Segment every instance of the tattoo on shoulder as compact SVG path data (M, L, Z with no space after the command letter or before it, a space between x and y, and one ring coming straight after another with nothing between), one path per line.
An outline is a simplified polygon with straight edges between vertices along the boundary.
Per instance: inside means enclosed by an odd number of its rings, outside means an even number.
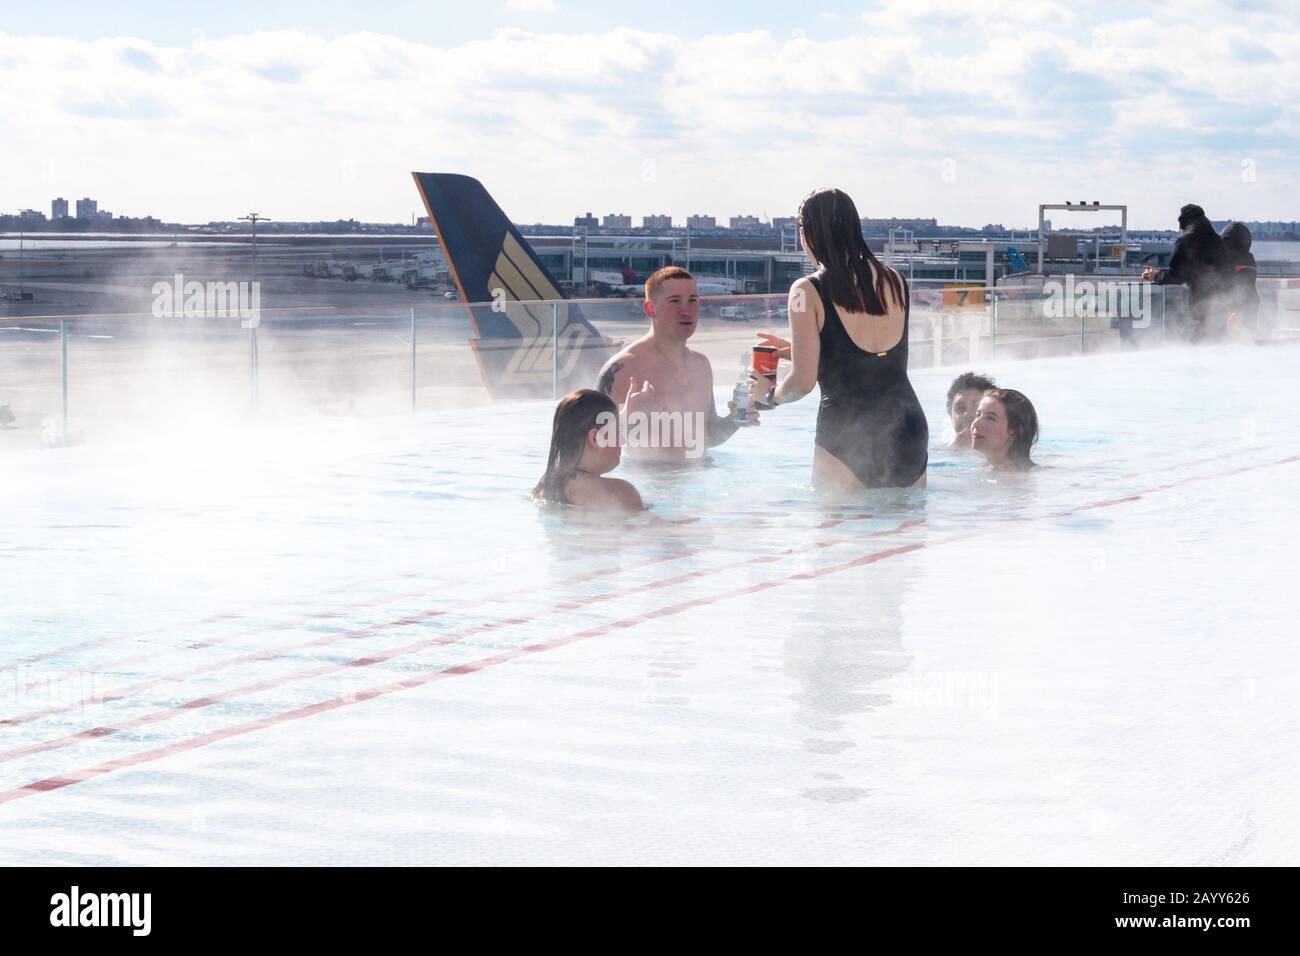
M612 397L612 391L615 379L619 371L624 367L624 363L620 362L612 362L601 371L597 386L600 391Z

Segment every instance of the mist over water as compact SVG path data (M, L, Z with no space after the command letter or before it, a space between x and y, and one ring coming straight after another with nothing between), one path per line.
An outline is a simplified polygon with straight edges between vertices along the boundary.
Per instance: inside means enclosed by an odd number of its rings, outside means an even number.
M650 857L671 860L986 862L1270 861L1285 858L1290 806L1260 776L1297 777L1263 728L1292 720L1300 662L1287 637L1298 611L1286 574L1300 524L1288 495L1300 431L1291 420L1293 344L1161 344L1155 330L1124 351L1107 319L1051 321L1002 301L996 346L986 315L914 310L911 380L929 419L928 487L829 501L809 487L818 393L773 411L692 466L620 466L651 508L648 516L595 525L527 500L544 467L553 402L487 402L462 305L418 300L415 412L411 412L410 306L383 303L387 290L315 284L280 274L280 301L265 293L256 410L249 381L249 333L231 319L75 319L69 331L70 424L84 443L45 450L36 423L61 416L58 337L38 330L0 332L18 428L0 432L8 492L0 506L1 629L8 648L0 669L0 793L160 748L193 748L48 795L22 797L0 812L3 862L170 862L264 862L564 860L576 847L614 863L649 857L627 834L656 834ZM944 397L952 376L972 368L1032 399L1042 427L1030 474L994 474L977 454L950 451ZM736 300L748 321L723 322L712 300L691 343L713 361L718 408L725 407L737 355L763 330L782 332L781 297ZM200 271L168 250L94 278L108 307L147 312L153 281L241 277L243 259ZM630 338L645 328L630 302L610 300L583 310L610 338ZM1213 726L1168 764L1170 741L1210 711ZM63 747L63 737L138 720L149 722ZM1218 793L1214 807L1187 805L1186 792ZM284 718L331 700L337 708L301 720ZM305 312L275 313L292 292ZM269 729L220 736L259 720ZM286 800L284 779L307 782ZM226 797L258 808L230 813ZM9 317L8 328L50 326Z
M2 447L31 445L43 432L62 428L62 356L58 316L68 315L69 429L92 440L149 432L166 433L289 416L388 413L410 408L411 316L415 309L419 350L425 360L418 384L428 401L438 399L445 389L478 383L473 357L463 345L471 333L464 309L425 292L410 292L402 284L309 279L301 276L303 263L324 256L384 255L325 246L316 252L274 242L260 244L257 276L262 322L257 331L257 375L254 389L252 336L239 315L197 317L181 313L159 315L156 285L197 282L210 289L214 283L250 283L254 274L247 242L232 250L206 243L187 248L140 249L89 256L82 250L28 261L26 287L36 295L32 302L0 304L0 356L8 383L0 402L12 405L19 430L0 434ZM5 260L6 276L17 287L16 263ZM484 399L464 391L471 404Z
M58 804L34 797L7 807L5 826L23 826L26 840L0 842L7 863L55 849L65 861L140 861L141 850L114 834L148 832L160 847L183 837L188 859L286 860L414 859L437 850L441 859L561 858L580 780L588 835L611 862L625 858L610 829L668 834L671 858L705 861L742 849L756 859L1131 861L1163 853L1182 859L1268 862L1286 849L1274 839L1288 815L1257 778L1263 765L1285 774L1260 727L1295 717L1287 687L1300 673L1286 634L1298 608L1283 580L1299 525L1288 496L1299 431L1290 417L1290 348L1220 346L978 365L1036 402L1043 430L1032 474L996 476L971 455L947 452L943 397L952 369L916 369L911 376L931 422L930 487L829 503L809 489L815 396L773 412L689 469L619 468L640 489L655 516L607 526L581 525L526 500L544 465L550 402L509 403L399 415L278 421L10 454L0 555L11 595L0 610L10 660L79 646L0 676L0 716L21 715L89 694L73 711L8 728L8 748L217 694L217 703L150 724L147 739L126 733L0 763L0 790L389 683L518 653L510 662L336 711L299 725L70 788ZM1125 789L1177 736L1172 729L1210 710L1215 718L1156 780ZM275 796L281 773L312 781L313 819L295 818ZM464 797L472 775L492 792L516 794L506 838L488 805ZM198 831L192 816L218 793L238 793L261 808L252 816L209 808ZM196 677L137 690L123 703L95 704L95 695L199 667ZM372 772L401 764L403 782L357 802ZM1027 828L1052 837L989 846L978 834ZM654 813L624 795L642 789L681 809ZM359 827L359 805L389 814L383 832ZM1220 794L1213 808L1174 800L1191 787ZM939 846L925 836L951 818L963 821ZM723 831L708 810L713 793L730 808ZM1154 800L1165 825L1146 825Z

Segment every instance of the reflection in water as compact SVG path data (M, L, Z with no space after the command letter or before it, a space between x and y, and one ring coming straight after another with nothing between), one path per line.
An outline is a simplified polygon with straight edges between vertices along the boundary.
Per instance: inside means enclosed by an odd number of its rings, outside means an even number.
M825 757L800 795L808 799L832 803L857 801L869 794L867 789L842 780L838 758L861 744L851 717L890 705L890 697L877 687L883 680L906 670L912 659L902 646L903 606L910 580L906 556L883 560L855 570L817 578L800 598L808 607L807 623L795 625L784 647L786 675L798 681L791 698L796 705L795 721L809 732L802 742L804 751ZM881 547L889 547L887 538L878 540Z

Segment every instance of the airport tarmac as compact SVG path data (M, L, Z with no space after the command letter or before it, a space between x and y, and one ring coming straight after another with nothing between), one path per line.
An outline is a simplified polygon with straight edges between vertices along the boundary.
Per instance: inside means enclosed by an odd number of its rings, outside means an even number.
M156 245L147 240L104 248L90 241L66 244L61 248L27 249L22 256L9 247L0 254L0 293L22 288L34 295L30 301L13 301L0 297L0 319L151 312L156 281L173 282L177 273L198 282L260 281L262 309L320 306L373 307L407 307L445 301L441 289L408 290L403 283L305 277L304 267L327 259L364 268L378 264L391 265L438 253L434 237L379 237L349 242L325 238L262 238L258 239L256 271L249 240L195 241L178 239L176 247Z
M243 281L252 275L251 246L219 242L63 248L34 250L22 263L22 285L34 295L30 301L0 301L0 406L9 406L14 422L0 429L0 448L28 448L57 443L66 433L95 442L138 429L191 429L203 423L243 423L316 415L368 416L481 405L491 401L470 342L475 332L464 304L444 298L441 290L409 289L401 282L307 277L303 266L324 261L373 264L429 255L436 247L433 238L383 237L383 241L258 240L261 323L255 338L238 317L153 317L156 283ZM759 330L784 332L783 296L706 299L691 346L711 359L717 388L728 389ZM966 313L913 309L911 365L966 363L992 344L984 311ZM996 344L1000 356L1073 354L1085 345L1077 323L1067 328L1022 315L1012 324L1007 310ZM632 340L647 327L640 300L606 299L582 304L583 317L615 344ZM1104 318L1088 334L1087 351L1120 347ZM18 286L18 260L8 248L0 260L0 290ZM742 321L724 321L720 306L723 302L741 307ZM65 409L61 323L67 327L67 396Z
M0 405L9 405L15 422L0 431L0 448L32 447L54 442L64 433L63 325L67 331L67 431L91 441L142 427L189 427L198 422L265 420L304 415L378 415L441 407L469 407L490 401L469 342L474 332L465 305L445 298L443 288L410 290L402 282L307 277L302 268L326 259L361 266L426 256L436 248L433 238L387 237L377 242L259 241L257 270L261 319L256 335L256 386L253 371L254 338L238 317L154 317L155 283L174 285L176 275L204 283L248 280L253 275L251 247L212 242L173 247L140 244L104 249L87 242L74 248L33 250L23 257L21 284L34 297L27 301L0 300ZM612 299L590 318L613 341L635 337L644 322L638 303ZM19 287L19 262L11 249L0 260L0 290ZM412 358L412 313L415 317L415 362Z

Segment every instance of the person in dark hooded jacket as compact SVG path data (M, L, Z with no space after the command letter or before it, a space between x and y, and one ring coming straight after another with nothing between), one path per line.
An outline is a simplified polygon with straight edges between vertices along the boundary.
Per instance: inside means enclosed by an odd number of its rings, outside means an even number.
M1256 331L1259 303L1259 296L1256 286L1257 271L1256 260L1251 252L1252 236L1245 224L1240 222L1228 223L1221 234L1227 255L1229 298L1231 311L1235 313L1244 327L1252 332Z
M1204 337L1207 326L1221 309L1220 297L1225 294L1229 270L1224 243L1199 205L1189 204L1181 208L1178 222L1181 234L1176 241L1169 266L1148 277L1157 284L1184 285L1188 287L1193 323L1191 338L1195 341Z

